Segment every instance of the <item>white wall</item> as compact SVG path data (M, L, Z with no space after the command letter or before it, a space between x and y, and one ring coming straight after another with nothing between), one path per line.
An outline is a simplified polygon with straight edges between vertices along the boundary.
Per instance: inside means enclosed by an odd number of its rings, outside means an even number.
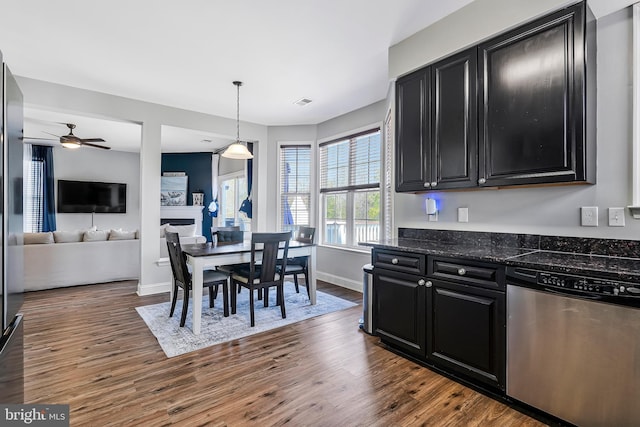
M123 214L93 214L93 224L102 229L122 228L124 230L136 230L140 228L140 155L135 153L101 150L88 148L76 150L71 150L60 147L54 147L53 154L55 179L78 180L123 183L127 183L127 212ZM92 226L92 213L56 213L57 230L67 230L84 229Z
M640 239L640 221L634 219L625 211L626 227L608 227L607 222L607 207L625 207L631 203L631 72L632 32L631 9L627 8L599 19L597 23L597 184L531 188L519 188L450 192L432 192L429 196L440 200L441 211L438 222L428 222L424 213L424 200L428 195L397 194L395 198L395 224L399 227L453 229L626 239ZM527 18L520 13L516 18L512 12L521 10L536 16L543 6L555 3L551 1L537 2L505 0L477 0L458 14L435 25L391 49L390 71L401 73L430 60L431 56L445 54L439 46L438 54L424 54L435 49L427 40L442 42L452 50L472 42L473 37L483 37L510 25L501 18L510 17L519 21ZM580 227L580 206L599 206L599 227ZM457 223L457 207L469 207L469 223ZM414 44L421 39L427 43L418 50ZM492 8L477 8L490 3ZM459 30L467 22L464 33Z

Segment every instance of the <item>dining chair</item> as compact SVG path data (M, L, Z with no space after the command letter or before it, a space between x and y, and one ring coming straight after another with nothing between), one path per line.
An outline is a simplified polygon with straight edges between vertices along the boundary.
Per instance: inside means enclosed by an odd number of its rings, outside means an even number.
M219 246L240 243L242 243L244 239L244 232L240 230L240 226L230 226L228 227L211 227L211 236L213 244Z
M304 274L305 284L310 299L310 295L308 273L308 267L309 257L307 256L288 258L284 275L286 276L293 275L296 293L299 293L299 289L298 274ZM293 239L295 241L312 244L315 238L315 227L301 227L297 230Z
M184 327L186 319L190 292L192 288L192 275L188 268L185 255L182 251L178 233L172 232L166 232L166 238L170 262L174 280L173 291L170 313L169 317L172 317L175 309L177 298L178 289L182 287L184 295L184 299L180 323L180 327ZM209 307L213 308L215 299L218 293L218 286L222 284L223 292L223 304L224 316L229 316L229 302L228 293L229 273L216 270L203 270L203 287L209 287Z
M280 233L252 233L251 242L251 259L248 267L237 269L231 275L231 313L236 314L237 297L236 287L240 288L244 287L249 290L251 327L255 327L254 290L263 291L264 308L269 306L268 288L277 287L277 302L280 306L282 318L286 318L283 283L284 276L279 273L280 269L278 265L278 252L282 250L282 268L286 268L289 243L291 234L287 232ZM261 253L261 262L257 259Z

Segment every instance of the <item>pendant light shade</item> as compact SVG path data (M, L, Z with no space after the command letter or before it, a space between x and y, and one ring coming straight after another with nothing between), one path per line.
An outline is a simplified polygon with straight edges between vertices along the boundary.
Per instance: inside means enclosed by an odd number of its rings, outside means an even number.
M239 133L239 89L243 82L237 81L232 82L237 88L237 135L236 142L230 145L222 152L221 156L228 158L235 159L250 159L254 157L250 152L245 145L240 142Z

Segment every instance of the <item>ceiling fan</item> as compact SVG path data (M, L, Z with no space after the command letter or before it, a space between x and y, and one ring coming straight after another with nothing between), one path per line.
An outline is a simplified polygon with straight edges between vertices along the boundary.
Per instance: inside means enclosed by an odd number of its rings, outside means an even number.
M73 134L73 129L75 129L77 125L70 123L64 123L69 129L69 134L60 136L46 132L44 132L48 134L59 138L59 142L63 147L73 149L79 148L82 146L88 146L103 149L110 149L110 147L98 144L94 144L94 142L106 142L101 138L88 138L84 139L78 137ZM52 140L49 138L26 138L24 139L37 140Z

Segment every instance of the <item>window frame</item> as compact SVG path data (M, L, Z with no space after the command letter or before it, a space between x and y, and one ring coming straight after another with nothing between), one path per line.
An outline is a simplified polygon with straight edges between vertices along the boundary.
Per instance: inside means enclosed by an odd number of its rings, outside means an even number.
M310 148L310 168L309 207L309 227L316 227L316 204L314 201L314 195L318 194L316 186L316 179L318 168L316 160L316 148L313 141L278 141L276 155L277 159L276 184L277 188L276 209L276 229L283 231L281 218L283 213L281 200L282 198L282 185L280 165L281 165L281 148L307 146Z
M247 176L245 171L238 171L227 174L218 176L218 199L219 203L218 210L218 216L214 220L212 226L223 227L227 225L223 223L224 219L222 203L223 195L223 190L222 186L225 181L231 180L235 180L235 197L236 197L234 209L234 225L241 225L241 229L244 231L251 231L251 219L244 221L240 218L239 211L240 206L244 198L241 198L239 190L239 183L238 178L244 178L246 183Z
M379 239L383 239L384 229L383 224L385 213L383 212L384 174L387 160L385 156L385 143L383 131L383 123L376 123L333 136L318 141L318 156L317 171L318 189L317 193L319 202L318 217L318 242L320 246L365 252L370 250L359 245L355 240L354 226L355 222L355 208L354 203L355 193L359 191L369 191L377 189L380 194ZM322 170L320 148L332 143L355 138L374 132L379 132L380 144L380 175L377 188L368 184L362 185L349 185L345 187L337 187L330 190L322 190L320 182ZM327 225L325 216L326 206L326 194L346 194L346 222L345 226L346 244L327 242L325 231Z

